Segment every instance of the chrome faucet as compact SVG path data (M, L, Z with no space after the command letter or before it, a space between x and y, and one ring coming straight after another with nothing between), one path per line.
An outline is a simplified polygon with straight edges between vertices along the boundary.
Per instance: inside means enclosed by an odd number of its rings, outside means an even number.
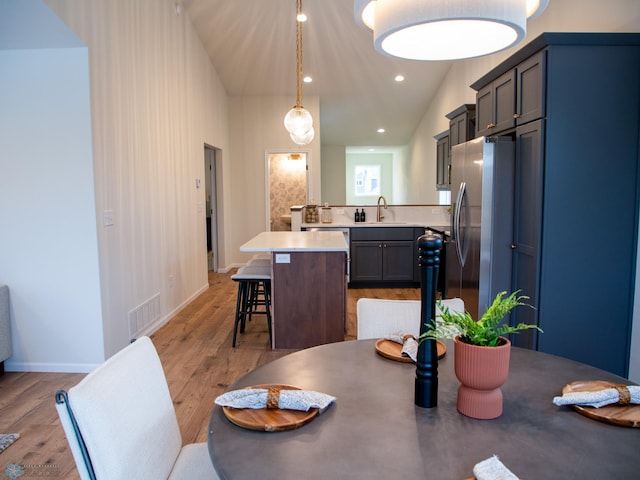
M384 196L381 195L378 199L377 202L377 222L380 222L384 217L381 213L381 208L380 201L382 200L384 203L384 209L387 209L387 202Z

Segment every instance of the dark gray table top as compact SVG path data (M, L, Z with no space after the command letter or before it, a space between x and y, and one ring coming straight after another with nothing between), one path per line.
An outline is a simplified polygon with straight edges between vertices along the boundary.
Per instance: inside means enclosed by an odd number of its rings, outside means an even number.
M595 368L555 356L513 347L509 377L504 387L504 414L495 420L477 420L460 415L455 407L458 382L453 372L453 346L449 343L447 355L439 362L438 406L429 410L414 405L415 365L387 360L376 353L374 339L322 345L291 354L250 372L230 389L266 383L288 384L333 395L338 399L326 412L301 428L285 432L267 433L243 429L229 422L219 407L213 408L209 428L209 451L220 477L227 479L389 479L462 479L472 477L474 464L495 454L519 477L525 479L640 479L640 429L610 425L584 417L569 407L556 407L551 402L565 384L578 380L605 380L628 383L625 379Z

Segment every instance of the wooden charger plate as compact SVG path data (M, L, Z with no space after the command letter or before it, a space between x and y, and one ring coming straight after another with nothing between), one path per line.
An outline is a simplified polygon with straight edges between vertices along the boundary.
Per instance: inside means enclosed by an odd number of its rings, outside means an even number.
M236 425L246 429L271 432L290 430L301 427L311 421L318 413L319 409L315 408L305 411L278 409L252 409L248 408L244 409L229 407L221 407L227 419ZM278 384L265 384L248 387L247 388L263 389L278 388L281 390L302 390L294 386Z
M407 363L414 363L410 357L404 356L402 354L402 345L396 342L382 338L377 341L375 345L376 352L386 358L396 361ZM436 341L437 345L437 351L438 359L442 358L446 353L446 345L440 341Z
M585 406L572 405L570 406L583 415L593 419L612 424L628 427L640 427L640 405L617 405L613 404L598 408ZM605 381L575 381L564 386L562 390L562 394L574 392L587 392L600 390L613 387L613 383Z

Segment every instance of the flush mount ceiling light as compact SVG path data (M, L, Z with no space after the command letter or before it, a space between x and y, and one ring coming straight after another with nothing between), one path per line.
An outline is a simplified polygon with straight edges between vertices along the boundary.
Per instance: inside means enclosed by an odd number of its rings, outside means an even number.
M354 0L354 13L357 23L374 30L374 47L383 54L414 60L451 60L477 57L509 48L522 40L526 33L526 18L538 16L546 7L549 0Z
M314 137L313 120L311 115L302 105L302 63L303 59L302 54L302 45L303 41L302 32L302 22L306 20L306 16L302 12L302 0L296 0L296 104L285 116L284 121L284 125L294 143L301 145L305 145L311 142Z

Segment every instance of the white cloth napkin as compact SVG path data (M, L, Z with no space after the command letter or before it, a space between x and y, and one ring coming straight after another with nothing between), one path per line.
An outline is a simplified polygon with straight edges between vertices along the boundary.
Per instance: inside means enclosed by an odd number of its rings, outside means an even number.
M283 389L279 391L278 408L291 410L308 411L312 408L319 408L321 413L333 403L336 399L335 397L319 392L307 390L289 390ZM265 389L241 389L227 392L217 397L215 400L216 405L238 408L242 408L261 409L267 407L267 399L269 390Z
M418 342L412 334L408 334L404 332L396 332L383 337L387 340L403 345L401 352L402 355L411 358L415 362L417 358L418 346Z
M474 465L473 472L476 480L518 480L518 476L514 475L495 455Z
M572 392L559 396L554 397L553 402L556 406L570 405L589 406L599 408L607 405L620 403L620 392L615 388L606 388L601 390L592 392ZM640 404L640 386L627 386L629 394L629 404Z

